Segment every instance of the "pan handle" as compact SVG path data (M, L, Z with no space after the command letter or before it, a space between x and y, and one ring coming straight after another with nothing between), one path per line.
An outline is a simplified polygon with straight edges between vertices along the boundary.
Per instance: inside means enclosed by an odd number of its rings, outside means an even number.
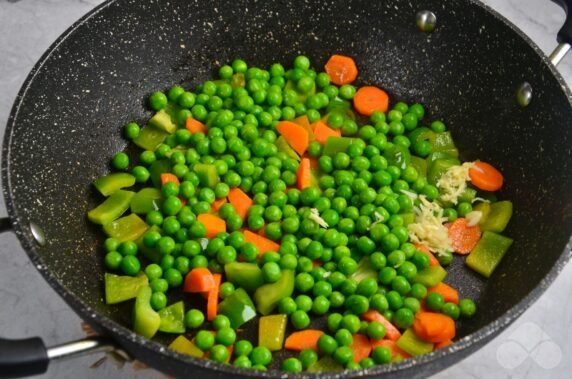
M104 337L96 336L48 348L47 349L41 338L36 337L32 338L17 340L12 340L0 338L0 378L15 378L41 374L46 372L49 363L53 360L64 359L102 352L109 352L114 351L129 360L127 354L117 348L112 341Z
M563 26L558 33L557 38L559 45L549 57L552 63L556 66L565 56L572 47L572 0L551 0L563 8L566 13L566 18L565 22Z

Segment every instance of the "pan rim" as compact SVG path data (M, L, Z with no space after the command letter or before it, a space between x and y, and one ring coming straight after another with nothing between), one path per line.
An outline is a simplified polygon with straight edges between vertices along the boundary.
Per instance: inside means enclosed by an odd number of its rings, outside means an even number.
M163 344L143 338L124 326L105 316L99 315L79 298L67 289L45 265L33 242L31 233L20 218L12 196L12 184L9 172L13 131L17 124L21 104L39 71L61 44L85 23L102 11L121 0L108 0L94 8L75 22L50 45L31 70L18 92L8 118L2 148L2 159L1 174L4 185L2 189L8 214L15 233L22 247L36 268L47 282L58 294L86 322L95 324L113 337L117 335L130 341L155 354L159 354L207 369L212 369L227 374L241 374L245 376L267 378L276 376L276 371L263 372L249 369L242 369L208 360L191 357L167 349ZM396 364L377 366L373 368L339 372L288 374L288 378L322 378L373 377L383 374L393 373L417 366L436 362L446 356L468 353L473 345L492 338L501 332L513 322L544 293L572 257L572 236L566 244L557 261L540 283L519 302L514 305L498 318L476 331L462 338L452 345L426 355L405 360ZM529 45L546 66L557 81L572 107L572 92L555 66L551 64L544 52L521 30L494 9L478 0L465 0L469 3L480 8L504 24Z

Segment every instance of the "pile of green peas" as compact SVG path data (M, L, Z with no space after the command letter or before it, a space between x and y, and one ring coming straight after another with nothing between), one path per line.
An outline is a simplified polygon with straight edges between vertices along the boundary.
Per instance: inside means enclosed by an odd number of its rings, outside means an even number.
M129 170L141 186L151 185L150 167L157 161L167 161L180 184L170 182L160 187L163 198L162 206L145 214L146 224L158 227L146 233L142 241L144 248L156 250L161 258L157 263L146 264L134 242L119 242L111 238L105 241L105 264L108 269L134 276L142 270L149 279L152 290L151 306L158 311L167 306L167 291L181 286L187 273L193 268L205 267L214 273L224 273L224 265L238 260L259 264L265 284L277 282L285 269L296 271L294 295L281 299L277 311L288 316L292 330L308 329L314 317L327 317L328 331L318 342L318 351L304 350L298 356L285 359L281 366L284 371L299 372L308 368L322 355L328 355L345 368L366 368L391 362L391 351L385 347L375 347L371 356L356 363L350 347L354 333L362 333L374 339L382 339L387 331L382 323L361 321L359 316L371 308L379 312L401 330L411 327L423 300L429 309L455 318L472 316L476 310L474 302L465 298L458 304L445 302L440 294L427 294L427 287L412 281L418 272L429 266L429 258L412 245L402 214L412 212L416 203L402 191L424 195L433 202L439 198L439 189L420 176L414 166L398 167L383 154L393 145L403 146L416 156L425 158L432 152L428 141L411 142L407 135L423 123L426 109L420 104L397 103L386 113L374 112L368 120L357 119L351 110L336 111L333 105L349 108L357 87L350 84L334 86L326 73L312 70L309 58L301 55L295 58L290 70L276 62L267 70L249 66L240 58L220 68L217 80L207 80L191 92L177 85L164 92L155 92L149 98L149 106L156 111L167 109L179 128L153 151L143 151L134 166L126 153L117 153L110 163L119 171ZM327 125L356 140L347 149L330 156L322 154L323 146L315 141L310 143L307 154L317 160L320 173L316 186L300 190L296 188L299 161L278 148L276 125L280 120L291 120L306 115L311 124L327 116ZM266 348L238 339L227 318L221 314L210 324L215 333L205 330L205 317L200 309L190 309L185 316L185 326L196 331L195 344L215 361L226 362L229 358L228 346L234 345L233 365L265 370L272 361L272 353ZM210 213L213 202L227 197L231 189L239 187L255 201L244 221L229 202L221 206L217 214L226 221L227 232L205 241L206 227L196 220L199 214ZM279 252L261 252L253 243L246 243L242 228L258 231L263 229L267 238L280 243ZM200 163L214 165L220 181L212 187L202 186L194 167ZM445 207L445 216L451 221L470 212L472 199L466 198L456 206ZM184 126L189 116L207 125L207 134L189 132ZM124 136L132 141L139 136L141 128L133 122L125 126ZM376 276L357 281L365 257ZM219 298L225 299L235 291L233 283L222 281ZM447 129L442 121L433 121L428 127L436 133ZM314 208L329 227L321 227L312 216ZM439 255L441 265L451 264L453 254Z

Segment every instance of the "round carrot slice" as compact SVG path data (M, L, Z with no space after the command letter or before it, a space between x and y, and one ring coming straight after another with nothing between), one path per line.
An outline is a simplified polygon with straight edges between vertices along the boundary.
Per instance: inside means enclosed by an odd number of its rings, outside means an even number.
M354 108L361 114L365 116L371 116L373 112L378 111L385 112L388 110L389 102L389 96L385 91L373 86L365 86L360 88L359 89L353 99Z
M469 176L473 185L478 188L482 190L489 191L496 191L501 189L504 181L502 174L494 167L488 163L480 161L477 161L472 168L469 169Z
M354 60L350 57L345 56L341 55L332 55L328 61L325 66L325 70L330 78L331 82L337 85L341 85L348 84L352 82L356 79L358 74L358 70Z

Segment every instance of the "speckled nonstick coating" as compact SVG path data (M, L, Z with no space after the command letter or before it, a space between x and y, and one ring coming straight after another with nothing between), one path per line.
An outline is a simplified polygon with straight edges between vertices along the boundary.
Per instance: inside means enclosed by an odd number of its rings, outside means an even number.
M2 174L6 204L18 238L40 272L67 302L95 329L112 337L133 356L161 370L180 376L197 373L206 377L248 376L270 377L278 374L238 369L176 354L157 342L148 341L130 332L130 304L110 307L103 304L101 230L87 223L85 212L100 201L90 184L108 171L109 158L127 145L120 136L123 125L134 119L143 123L150 115L143 102L149 92L179 83L189 88L212 76L216 67L237 57L263 67L274 61L289 63L299 52L309 55L318 69L333 52L355 56L360 70L359 84L376 84L388 90L394 99L423 102L430 111L428 119L443 118L450 127L464 158L491 161L505 174L506 185L499 197L513 200L516 212L505 234L516 242L488 282L464 267L461 257L455 261L448 278L463 295L477 297L479 310L475 319L461 324L458 343L426 356L368 370L322 374L323 379L391 374L397 377L425 376L442 369L474 351L512 322L546 289L570 257L569 240L572 230L572 118L571 95L563 80L534 44L500 16L481 4L469 0L317 1L151 1L119 0L105 3L76 23L56 41L31 72L17 98L8 123L3 147ZM428 36L415 28L415 13L425 8L436 12L439 28ZM514 92L524 80L531 84L535 95L529 108L517 107ZM34 243L27 225L33 220L46 232L47 243L43 248Z

